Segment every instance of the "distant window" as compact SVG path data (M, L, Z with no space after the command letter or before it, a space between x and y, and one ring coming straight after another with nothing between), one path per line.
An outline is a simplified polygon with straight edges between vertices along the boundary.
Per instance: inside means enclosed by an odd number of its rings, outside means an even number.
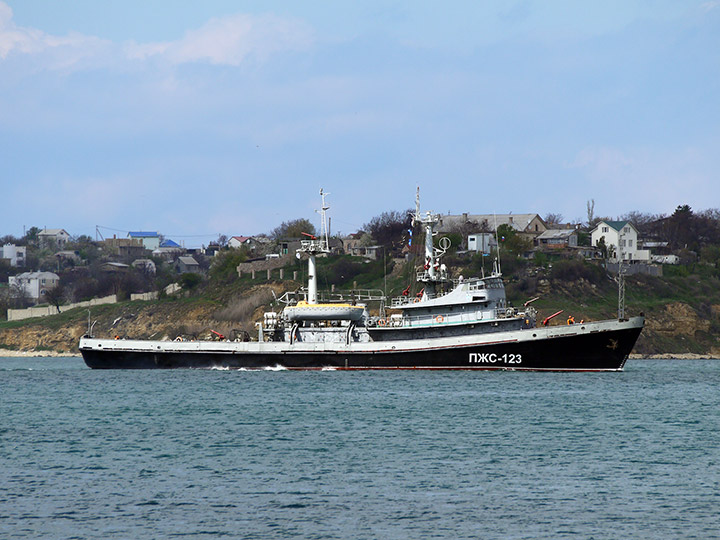
M605 233L609 232L609 228L607 227L602 227L602 232Z
M629 240L628 241L628 246L631 247L632 247L633 243L633 240L631 239Z

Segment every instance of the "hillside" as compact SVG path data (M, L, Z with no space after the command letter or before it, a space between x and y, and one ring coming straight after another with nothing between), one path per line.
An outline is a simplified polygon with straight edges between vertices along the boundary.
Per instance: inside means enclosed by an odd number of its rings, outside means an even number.
M127 302L91 308L95 336L150 339L173 339L180 335L191 338L212 339L211 329L229 337L257 336L254 324L271 305L273 296L301 287L300 282L252 280L246 276L241 279L209 280L178 296L143 302ZM720 280L701 266L670 270L665 277L631 276L627 278L626 301L628 315L644 313L648 322L633 352L641 355L690 353L720 356ZM550 268L508 268L506 283L509 303L517 306L534 297L540 297L534 304L541 319L560 309L565 310L562 315L553 320L553 324L563 324L568 315L573 315L576 321L612 318L617 314L617 286L614 280L597 267L578 262L571 262ZM88 309L76 309L54 316L24 321L0 323L0 349L73 352L88 326ZM348 289L354 284L363 288L382 288L386 281L390 295L398 294L409 283L413 272L412 266L398 262L390 263L383 269L382 262L367 263L348 257L341 257L320 263L319 281L323 287L332 282ZM455 274L473 275L473 265L455 268Z

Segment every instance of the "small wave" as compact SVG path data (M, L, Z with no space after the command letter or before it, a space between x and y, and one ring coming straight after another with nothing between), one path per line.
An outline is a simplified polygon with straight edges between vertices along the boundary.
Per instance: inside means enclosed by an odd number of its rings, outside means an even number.
M285 371L288 369L287 368L278 364L275 366L268 366L263 368L264 371Z
M337 367L327 366L322 368L321 367L321 371L337 371Z

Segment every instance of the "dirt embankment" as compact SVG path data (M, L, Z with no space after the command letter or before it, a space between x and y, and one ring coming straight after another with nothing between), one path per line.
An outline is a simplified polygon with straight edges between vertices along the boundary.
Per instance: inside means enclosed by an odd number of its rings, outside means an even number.
M106 338L121 338L171 340L179 336L189 339L217 339L212 330L232 339L256 333L254 321L260 320L272 298L270 287L262 286L248 291L245 295L234 298L224 304L205 300L189 301L182 298L157 302L141 302L123 303L105 307L99 315L91 315L94 336ZM87 310L77 310L76 316L62 315L67 321L60 324L53 320L54 316L29 320L26 324L9 328L0 328L0 357L7 350L35 352L52 351L63 353L77 353L79 338L88 332ZM282 294L281 287L271 287L276 293Z

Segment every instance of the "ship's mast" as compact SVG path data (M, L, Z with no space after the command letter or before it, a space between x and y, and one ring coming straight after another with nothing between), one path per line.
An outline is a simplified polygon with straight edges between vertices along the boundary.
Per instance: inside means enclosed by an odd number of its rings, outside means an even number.
M440 216L429 211L425 212L424 216L420 214L419 205L419 188L418 186L416 197L416 211L413 217L413 225L423 225L425 232L425 250L422 269L418 274L418 281L425 283L424 298L435 293L435 283L447 281L447 276L444 267L440 265L439 259L446 251L448 246L441 246L441 249L435 248L433 240L434 234L434 227L440 221Z
M320 192L322 204L319 212L321 215L321 229L319 238L308 234L309 240L301 240L301 247L297 250L298 256L301 252L308 254L308 295L307 300L309 304L317 304L317 282L316 255L322 253L330 253L326 213L329 208L325 201L326 194L321 187Z
M617 252L618 256L618 318L620 321L625 320L625 269L623 264L622 241L623 234L618 234L618 248Z

